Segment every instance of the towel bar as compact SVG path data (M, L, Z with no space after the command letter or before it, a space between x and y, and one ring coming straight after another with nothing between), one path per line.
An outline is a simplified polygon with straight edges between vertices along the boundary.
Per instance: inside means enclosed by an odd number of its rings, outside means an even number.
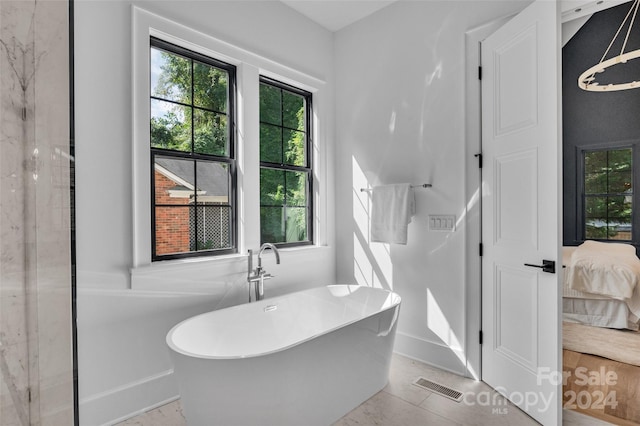
M432 184L426 183L418 185L411 185L411 188L431 188L432 186ZM360 191L363 192L369 192L373 189L371 188L360 188Z

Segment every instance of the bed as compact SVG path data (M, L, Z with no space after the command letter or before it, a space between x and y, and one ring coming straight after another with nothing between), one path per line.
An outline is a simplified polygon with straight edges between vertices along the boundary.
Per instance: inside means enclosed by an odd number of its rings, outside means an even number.
M585 241L582 245L575 247L563 247L564 278L563 293L563 317L565 321L599 327L638 330L640 326L640 263L634 246L621 243L605 243L593 241Z

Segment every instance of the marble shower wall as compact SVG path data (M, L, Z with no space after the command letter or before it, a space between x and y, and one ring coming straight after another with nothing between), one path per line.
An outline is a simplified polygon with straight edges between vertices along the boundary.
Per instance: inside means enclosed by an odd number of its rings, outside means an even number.
M70 164L69 97L69 5L67 1L1 0L0 5L0 425L73 425L73 380L71 314Z

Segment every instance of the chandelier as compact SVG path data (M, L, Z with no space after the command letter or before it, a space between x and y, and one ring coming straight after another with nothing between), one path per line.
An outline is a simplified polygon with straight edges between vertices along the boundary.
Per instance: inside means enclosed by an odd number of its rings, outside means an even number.
M603 73L607 69L619 64L625 64L630 60L635 59L640 57L640 49L635 50L625 53L624 51L640 5L640 0L634 0L629 11L602 57L599 63L593 66L582 73L578 79L578 86L582 89L588 91L617 91L630 89L640 87L640 81L634 81L623 83L618 83L600 84L596 79L597 75ZM605 58L630 17L630 22L622 46L620 54L607 60Z

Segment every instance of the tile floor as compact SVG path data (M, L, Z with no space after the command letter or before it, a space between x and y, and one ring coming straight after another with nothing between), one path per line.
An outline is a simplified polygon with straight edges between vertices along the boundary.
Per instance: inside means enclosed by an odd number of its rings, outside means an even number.
M523 425L535 425L539 424L498 395L486 384L449 373L394 353L392 361L389 384L381 391L336 422L333 426L357 426L382 425L386 426L445 425ZM187 426L181 411L180 400L168 404L123 422L117 426ZM415 379L421 376L465 393L476 394L476 398L466 398L461 402L456 402L412 384ZM575 412L564 410L564 426L599 426L610 424ZM488 400L494 402L494 405L484 404Z

